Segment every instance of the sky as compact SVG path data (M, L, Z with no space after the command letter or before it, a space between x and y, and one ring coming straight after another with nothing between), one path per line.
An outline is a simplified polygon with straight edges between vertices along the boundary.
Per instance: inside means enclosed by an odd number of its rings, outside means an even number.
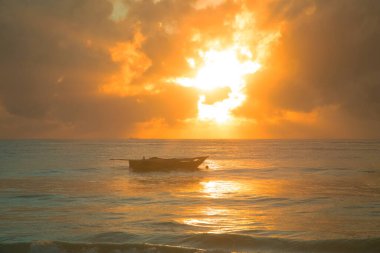
M366 0L268 0L264 1L242 0L67 0L56 1L35 0L0 0L0 139L42 138L67 139L132 138L318 138L380 138L380 1Z

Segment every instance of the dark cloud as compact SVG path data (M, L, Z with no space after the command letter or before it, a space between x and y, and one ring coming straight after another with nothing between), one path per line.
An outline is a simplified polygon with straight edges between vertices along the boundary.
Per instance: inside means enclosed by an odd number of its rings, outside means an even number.
M304 85L314 89L313 94L319 97L318 100L324 103L340 104L345 107L354 104L364 107L369 116L380 108L373 107L373 91L379 95L380 67L380 52L379 48L380 42L380 4L372 1L333 1L329 2L319 1L316 5L316 12L312 15L306 15L301 18L297 19L295 23L284 36L284 44L285 57L296 64L299 69L292 78L294 83L300 82Z
M109 59L107 52L86 47L86 43L96 39L96 37L101 35L97 28L101 22L103 27L109 22L106 18L107 12L101 11L103 9L107 10L110 6L104 5L104 1L60 1L56 2L50 1L1 1L1 7L0 22L2 29L0 29L0 45L2 56L0 61L1 69L0 97L3 104L10 113L21 116L30 117L43 117L48 111L50 106L54 101L56 95L66 96L73 92L80 93L86 92L89 86L96 85L90 77L100 73L110 71L115 67ZM99 7L98 11L93 7L87 10L93 4Z
M282 22L282 35L264 69L250 80L252 84L249 86L251 97L244 110L253 117L269 118L287 111L310 113L314 111L319 111L321 119L309 127L316 128L324 128L314 132L316 136L341 136L339 130L345 128L343 136L366 137L380 137L377 131L380 121L380 1L368 1L334 0L332 1L315 1L305 5L305 1L276 1L269 6L273 8L271 17L277 22ZM293 124L282 122L281 129L296 129ZM334 112L327 113L324 109L328 107L334 108ZM313 132L309 128L308 135L313 137ZM265 22L270 22L270 17L266 17ZM331 128L335 130L334 134L330 133ZM264 111L266 115L260 115Z
M98 90L109 78L113 74L117 74L121 67L111 59L109 49L119 42L127 42L133 39L141 15L145 17L143 29L150 36L147 30L151 25L148 20L155 19L154 15L144 15L147 10L138 10L140 3L133 7L138 9L131 12L131 18L120 22L113 22L109 17L112 11L112 6L109 1L102 0L26 1L0 1L0 50L2 54L0 61L0 103L2 107L0 137L71 137L112 137L127 136L134 123L155 118L164 118L169 122L195 115L195 108L188 106L196 104L194 93L180 87L163 88L160 94L134 95L125 97L101 95ZM159 48L149 49L153 41L161 44L161 49L170 48L173 43L166 45L160 41L158 34L153 34L146 46L147 55L154 56L155 51L160 52ZM182 102L187 102L181 111L173 111ZM162 18L164 10L157 11L162 13L158 18ZM133 12L139 12L139 16Z

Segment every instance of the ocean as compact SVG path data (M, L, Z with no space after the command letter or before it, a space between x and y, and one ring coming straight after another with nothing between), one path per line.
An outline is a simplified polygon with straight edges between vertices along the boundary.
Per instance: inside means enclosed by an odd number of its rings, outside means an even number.
M157 252L316 252L322 253L351 252L380 252L380 141L360 140L149 140L132 139L128 140L85 141L73 140L0 140L0 252L86 253ZM198 170L138 173L130 170L126 161L112 159L140 159L144 157L183 157L210 156Z

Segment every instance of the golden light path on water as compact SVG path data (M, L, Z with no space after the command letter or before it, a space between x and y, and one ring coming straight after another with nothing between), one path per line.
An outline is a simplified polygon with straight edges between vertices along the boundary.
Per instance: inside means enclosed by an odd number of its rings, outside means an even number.
M194 198L195 203L183 206L172 210L177 218L173 219L180 224L188 225L190 230L194 229L208 233L216 234L249 230L253 227L262 228L263 224L268 223L261 220L267 218L261 215L261 211L254 211L238 205L234 206L226 203L230 201L235 201L244 195L248 195L253 196L258 193L255 184L250 184L246 181L232 178L227 180L210 177L205 178L189 178L179 184L177 181L164 182L158 181L144 181L144 194L156 192L156 187L165 187L166 191L171 192L177 198L187 198L190 204ZM112 192L127 196L136 195L136 188L142 187L141 185L131 181L119 178L108 185L112 187ZM127 212L131 215L136 212L136 219L143 219L143 216L150 215L151 210L146 209L142 207L131 207L128 205L110 209L107 211L118 213ZM165 214L167 210L156 207L154 213L159 216ZM196 204L200 201L204 203Z
M232 181L208 181L206 182L201 182L202 188L203 186L202 191L205 195L205 197L212 198L219 198L233 194L239 192L239 191L242 187L239 183Z
M208 229L207 233L218 233L231 232L243 229L247 229L249 222L247 218L249 214L243 214L241 210L234 210L225 206L221 207L215 206L204 206L195 211L200 214L199 217L185 218L182 222L187 225L198 227L203 227ZM237 182L233 181L210 180L208 181L200 182L200 193L204 195L203 198L217 199L233 197L234 195L239 193L242 189L243 185ZM236 217L233 219L230 217Z

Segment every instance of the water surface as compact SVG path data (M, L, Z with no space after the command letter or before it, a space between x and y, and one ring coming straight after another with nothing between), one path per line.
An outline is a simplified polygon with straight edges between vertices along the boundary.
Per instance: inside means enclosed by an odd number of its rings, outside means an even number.
M148 251L167 252L209 250L264 252L380 252L380 141L347 140L343 141L297 140L136 140L114 141L21 141L0 141L0 251L39 252L93 252L144 252ZM140 173L130 171L126 161L109 160L113 158L172 157L206 156L210 157L197 171L185 172L181 171Z

